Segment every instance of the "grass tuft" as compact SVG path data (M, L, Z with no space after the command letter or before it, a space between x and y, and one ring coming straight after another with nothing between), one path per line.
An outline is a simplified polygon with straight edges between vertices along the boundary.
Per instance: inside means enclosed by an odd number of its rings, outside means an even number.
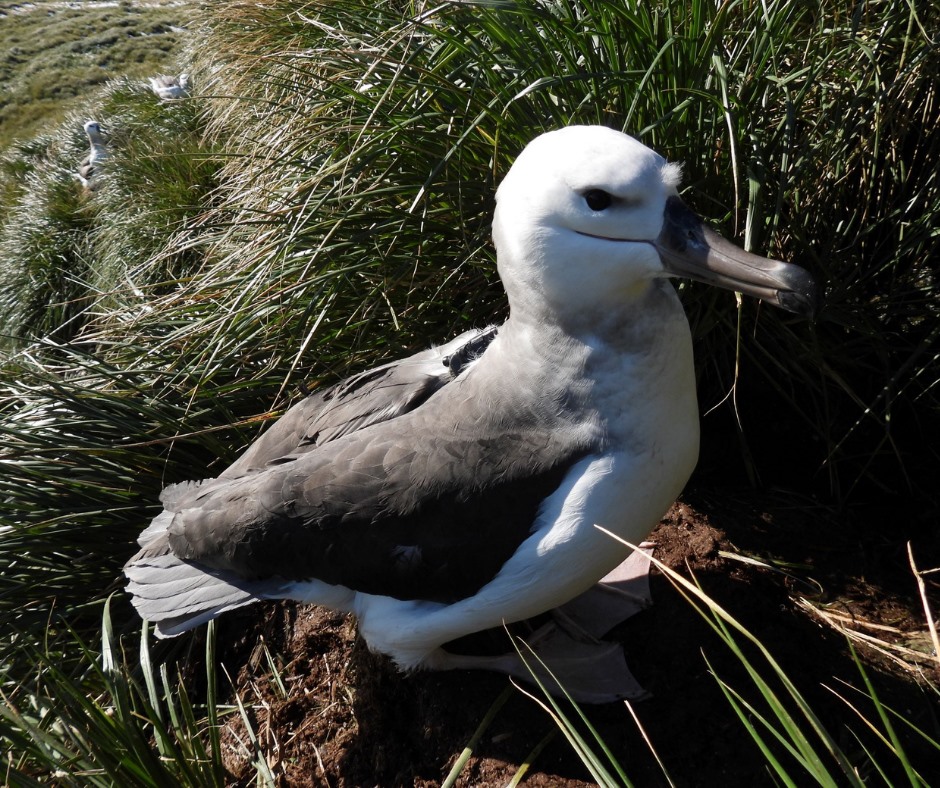
M75 111L116 73L143 78L170 69L176 57L182 52L195 5L187 2L155 3L105 3L76 5L50 2L6 4L0 11L0 51L7 53L0 65L0 82L5 86L0 102L0 151L18 141L26 140L62 119L65 113Z
M165 665L160 670L160 686L149 653L146 628L142 636L139 657L125 658L112 628L109 607L105 606L102 621L102 659L74 634L72 645L85 656L79 671L62 669L55 654L27 648L36 671L36 681L3 692L0 707L0 735L12 757L5 775L9 785L20 786L45 784L43 776L53 778L57 785L93 786L221 786L225 782L216 732L206 733L206 717L218 720L218 708L196 708L182 683L172 681ZM215 661L209 661L210 679L214 680ZM147 689L141 688L137 664Z
M152 66L89 91L106 63L90 65L89 41L128 60L137 44L178 33L157 27L129 44L122 19L144 24L145 12L123 4L42 78L74 70L80 103L42 118L42 134L0 147L0 620L11 634L0 646L6 709L0 739L32 754L15 768L24 786L59 772L130 785L156 764L143 748L159 724L184 728L200 716L185 698L159 712L155 698L176 688L168 675L138 688L124 668L103 672L92 659L102 611L164 484L217 473L304 389L505 315L489 237L494 188L522 147L538 132L571 123L601 123L628 131L684 166L686 198L745 245L806 265L825 286L825 304L815 325L698 285L680 284L696 342L699 389L713 446L736 446L721 473L770 479L849 507L901 493L935 511L940 341L936 273L940 203L938 97L937 7L893 0L847 7L840 3L566 0L544 3L285 2L235 0L194 10L186 67L197 86L191 99L161 104L139 80ZM10 83L22 97L30 45L45 39L51 54L64 40L51 30L15 41L31 16L0 18L0 34L11 44ZM72 176L87 147L81 124L92 115L109 131L99 190L86 196ZM126 723L144 713L148 732L114 731L132 764L91 763L89 730L103 743L117 699ZM846 774L832 743L784 685L789 721L761 712L784 738L801 729ZM114 597L112 647L137 624L125 600ZM807 765L815 756L795 738L787 740ZM73 688L61 713L47 702ZM46 24L69 18L63 7Z

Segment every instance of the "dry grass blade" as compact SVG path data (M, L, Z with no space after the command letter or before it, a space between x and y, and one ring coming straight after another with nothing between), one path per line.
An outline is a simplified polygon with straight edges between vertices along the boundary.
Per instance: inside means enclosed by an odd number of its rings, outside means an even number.
M664 777L669 785L675 788L675 784L671 778L665 766L648 735L633 707L629 700L624 700L624 704L628 710L636 725L643 739L656 761Z
M932 660L932 656L880 637L859 631L856 627L862 627L888 634L902 634L899 630L858 620L833 611L829 611L803 598L796 599L796 603L803 609L850 639L874 650L910 674L920 677L924 676L923 665L925 661ZM903 633L909 640L912 633Z
M927 595L926 584L924 577L926 574L937 571L936 569L930 570L918 570L914 559L912 546L909 541L907 547L910 566L916 580L918 588L933 646L933 655L939 666L940 664L940 640L938 636L936 624Z

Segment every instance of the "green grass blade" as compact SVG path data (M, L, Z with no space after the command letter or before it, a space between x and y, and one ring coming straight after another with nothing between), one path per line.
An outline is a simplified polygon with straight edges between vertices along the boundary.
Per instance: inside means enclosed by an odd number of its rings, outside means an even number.
M847 642L853 659L866 687L868 697L874 706L884 732L882 739L886 736L890 739L889 749L895 756L903 767L905 773L911 785L919 788L928 785L912 766L888 713L881 701L851 641L847 637Z
M523 781L540 754L555 738L558 732L558 727L553 727L536 745L524 759L508 784L506 788L516 788Z
M485 732L490 726L500 710L514 693L512 686L507 686L493 702L476 729L465 747L458 757L442 784L442 788L452 788L466 764L472 756L474 750Z
M767 762L780 779L787 785L795 787L799 784L787 772L752 722L751 717L757 719L766 730L771 733L776 741L783 746L805 771L812 773L813 769L805 760L802 755L791 743L788 737L774 728L771 722L748 702L735 690L718 676L706 657L706 662L727 701L731 705L742 724L760 749Z
M533 649L522 638L512 638L517 653L546 699L547 704L520 687L521 691L534 700L550 715L576 752L581 760L601 785L632 785L623 769L593 725L589 721L581 708L570 696L549 668ZM603 760L595 752L593 748L582 736L575 725L570 721L553 693L549 692L534 666L528 660L522 649L529 652L530 656L561 690L569 704L583 723L604 756ZM614 769L616 777L608 772L608 765Z

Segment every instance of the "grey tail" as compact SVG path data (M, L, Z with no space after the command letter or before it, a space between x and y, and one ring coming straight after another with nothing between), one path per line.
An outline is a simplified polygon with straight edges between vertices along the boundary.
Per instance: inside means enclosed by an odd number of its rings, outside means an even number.
M279 597L285 583L278 579L252 581L179 559L170 550L166 531L175 514L165 511L158 515L141 536L142 549L125 564L124 572L129 581L127 589L140 616L156 625L156 635L161 638L173 637L209 621L228 611L251 604L262 599Z

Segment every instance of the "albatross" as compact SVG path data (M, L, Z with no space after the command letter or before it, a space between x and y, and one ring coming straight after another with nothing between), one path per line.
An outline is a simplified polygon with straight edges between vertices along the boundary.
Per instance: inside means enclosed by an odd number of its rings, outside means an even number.
M500 326L468 331L445 344L352 377L298 402L217 478L167 487L161 498L164 509L140 535L140 550L124 567L134 605L161 637L174 636L229 611L262 599L288 598L353 613L368 648L389 655L401 669L486 668L524 676L514 656L461 654L446 647L461 636L538 616L580 599L628 558L631 551L595 525L637 545L650 532L684 487L698 458L699 422L689 324L669 277L686 277L754 296L791 312L811 315L816 299L813 277L797 266L746 253L707 228L678 195L680 168L631 137L606 127L572 126L538 136L522 151L498 188L493 226L498 271L508 299L510 316ZM556 629L547 636L546 662L577 699L607 701L631 693L605 675L617 668L589 668L584 655L596 647L607 660L610 648ZM555 646L561 640L574 647L574 658Z
M93 191L97 188L98 164L108 156L107 148L104 142L101 126L98 122L89 120L82 125L90 144L89 152L80 163L77 172L74 176L86 190Z
M160 75L159 76L147 78L152 91L161 101L169 101L184 98L189 95L189 73L182 73L177 76L169 75Z

